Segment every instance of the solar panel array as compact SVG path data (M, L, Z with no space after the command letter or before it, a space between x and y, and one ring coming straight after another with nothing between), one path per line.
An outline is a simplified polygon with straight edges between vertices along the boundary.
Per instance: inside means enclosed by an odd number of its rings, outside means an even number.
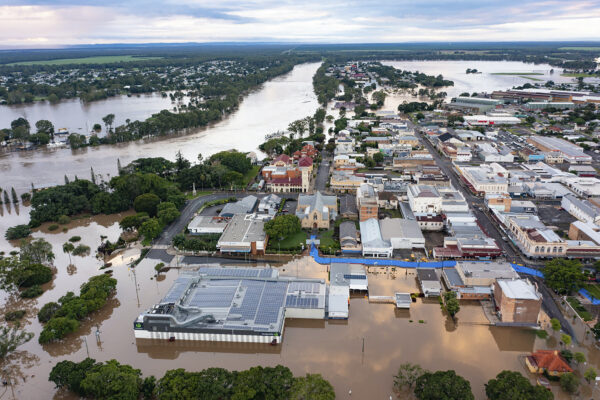
M254 277L267 278L272 276L272 270L268 268L267 269L261 268L220 268L204 267L206 268L201 268L197 271L208 276L217 276L239 278L245 278Z
M288 288L288 284L285 282L277 282L267 281L265 284L265 289L263 292L257 312L255 322L256 324L265 325L276 323L279 319L284 298Z
M230 281L230 284L236 286L215 286L213 287L209 286L205 288L197 288L188 304L189 306L201 308L207 308L222 307L226 308L230 306L233 298L237 290L237 285L235 281Z
M178 301L182 296L184 294L193 278L194 277L188 276L180 276L175 282L167 294L160 303L174 303Z
M286 299L286 307L305 308L309 308L311 309L318 308L318 298L303 298L298 296L292 295L288 295Z
M243 280L241 284L246 288L242 304L238 307L231 308L230 313L233 314L240 314L243 320L248 320L252 321L255 319L256 313L264 287L265 282L261 281ZM235 320L233 318L228 317L228 320Z
M360 279L365 280L367 279L366 275L358 275L348 274L344 274L344 278L347 279Z
M322 286L318 283L308 282L291 282L289 285L289 292L291 292L302 291L306 293L317 294L320 292L320 286Z

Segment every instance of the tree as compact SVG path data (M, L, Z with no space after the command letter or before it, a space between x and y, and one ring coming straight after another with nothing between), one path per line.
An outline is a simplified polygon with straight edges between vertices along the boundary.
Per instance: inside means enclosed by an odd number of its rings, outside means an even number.
M384 159L384 157L383 153L379 152L378 152L373 155L373 160L377 163L379 164L383 163Z
M38 120L35 125L37 130L38 134L42 133L52 137L54 136L55 129L51 121L45 120Z
M176 209L174 205L170 208L161 209L163 210L158 211L157 216L161 224L166 225L170 224L172 222L180 216L180 212Z
M595 380L597 375L597 373L594 367L590 366L584 373L584 377L588 383L589 383Z
M49 375L49 380L55 384L57 388L65 388L81 396L86 395L80 385L88 372L98 366L95 360L90 358L87 358L78 363L66 360L57 363L52 369Z
M489 400L552 400L554 397L552 392L541 386L535 386L530 383L529 379L525 378L520 372L506 370L499 373L496 378L488 381L485 385L486 394Z
M556 318L552 318L550 321L550 323L552 328L555 332L560 331L561 327L561 325L560 321Z
M115 117L115 115L113 114L109 114L102 118L107 130L107 133L111 131L112 125L114 121Z
M27 342L33 337L33 333L26 332L23 330L21 330L19 324L16 324L11 327L5 326L0 327L0 362L4 361L7 355L16 350L18 347Z
M414 392L418 400L436 400L440 399L449 400L474 400L474 396L471 390L470 382L458 375L452 370L447 371L426 372L416 380Z
M279 215L274 218L266 223L265 222L264 228L265 232L271 237L280 240L294 233L300 232L301 228L301 224L299 218L294 215Z
M101 130L101 125L99 123L95 123L92 128L93 131L97 133L99 133Z
M67 317L52 317L44 327L38 339L39 343L42 344L48 343L57 340L61 339L70 333L76 331L79 327L79 323L77 320Z
M28 237L31 233L31 228L27 225L21 224L23 225L18 225L11 227L8 228L5 233L5 238L8 240L13 240L20 239Z
M574 359L578 364L585 363L586 361L586 359L585 355L581 352L577 352L575 353L574 354Z
M48 322L56 313L60 308L61 307L58 303L54 302L49 302L44 305L40 310L37 315L39 322L44 323Z
M68 254L69 256L70 264L72 264L71 258L71 254L75 248L75 246L70 242L65 242L62 247L64 253Z
M400 365L398 372L394 377L394 389L398 391L405 389L412 389L415 384L417 379L423 375L426 371L418 365L409 363L405 363Z
M566 345L564 346L569 346L571 344L572 340L571 336L567 334L562 334L561 337L561 341Z
M582 271L580 262L576 260L558 259L558 258L547 262L543 272L547 286L557 291L558 293L569 294L581 288L585 280L585 276Z
M19 202L19 200L16 192L14 188L14 187L11 188L11 192L12 200L13 204L18 204Z
M155 216L157 211L157 207L160 202L160 198L156 194L150 193L145 193L136 197L133 203L133 206L136 212L141 213L139 212L144 212L151 216Z
M460 311L460 305L458 300L456 297L456 293L453 291L449 291L444 293L444 295L445 305L446 309L452 318Z
M564 373L560 378L560 385L562 389L571 394L575 393L578 389L580 383L578 378L573 373L569 372L570 373Z
M144 236L145 239L152 240L159 236L161 231L161 227L159 221L155 218L151 218L142 224L138 230L140 234Z
M596 323L592 329L591 329L593 334L594 334L596 339L600 339L600 321Z
M87 397L102 399L136 400L139 398L140 390L142 384L141 373L139 369L135 369L128 365L122 365L113 359L88 371L79 385Z
M52 263L55 257L54 253L52 251L52 245L48 242L42 238L39 238L28 242L23 239L20 244L20 256L21 260L32 263L45 264L45 263L50 264Z
M331 400L335 399L335 393L332 385L319 374L308 374L304 377L296 378L290 392L289 400Z

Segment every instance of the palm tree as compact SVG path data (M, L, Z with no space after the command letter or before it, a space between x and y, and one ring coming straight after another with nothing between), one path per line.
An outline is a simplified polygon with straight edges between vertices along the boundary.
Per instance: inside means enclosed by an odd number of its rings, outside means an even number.
M63 252L68 254L69 256L70 264L72 264L71 259L71 254L75 247L74 246L71 242L67 242L63 244Z

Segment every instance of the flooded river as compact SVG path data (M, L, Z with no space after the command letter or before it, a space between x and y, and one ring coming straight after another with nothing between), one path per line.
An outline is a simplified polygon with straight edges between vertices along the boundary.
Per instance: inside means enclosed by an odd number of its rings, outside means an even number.
M238 110L224 120L209 127L194 130L188 134L127 143L75 150L65 149L6 153L0 154L0 187L15 187L19 193L30 188L32 182L35 185L62 184L65 173L69 176L89 177L91 166L97 174L103 174L106 178L117 173L117 158L124 166L132 160L142 157L162 157L173 159L178 150L187 158L195 162L199 153L208 156L214 153L235 148L241 151L254 151L264 140L265 135L280 130L285 130L290 122L313 114L318 105L312 86L312 78L320 63L310 63L296 66L290 73L267 82L244 98ZM128 115L128 107L123 105L122 109L114 111L116 116ZM116 98L105 101L121 101ZM98 104L94 102L89 107L94 107ZM131 97L133 103L139 100Z

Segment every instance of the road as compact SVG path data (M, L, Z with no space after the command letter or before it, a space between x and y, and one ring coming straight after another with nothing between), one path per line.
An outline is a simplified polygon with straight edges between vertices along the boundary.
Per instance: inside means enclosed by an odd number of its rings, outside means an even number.
M322 160L319 166L317 171L317 175L315 179L315 191L319 191L323 192L327 191L327 184L329 180L329 173L330 169L331 159L326 151L322 151Z

